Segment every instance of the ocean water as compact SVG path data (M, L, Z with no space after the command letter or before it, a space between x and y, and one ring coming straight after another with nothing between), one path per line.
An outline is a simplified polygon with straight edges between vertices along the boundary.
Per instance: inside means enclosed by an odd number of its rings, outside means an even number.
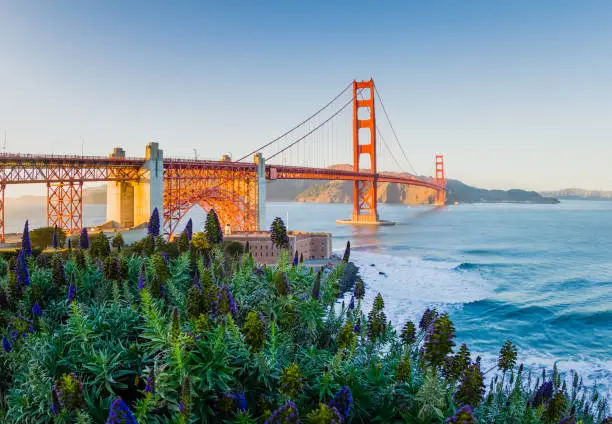
M352 205L273 203L268 208L268 220L277 215L285 219L288 213L290 228L333 232L334 249L341 253L347 240L353 245L351 258L358 266L368 289L364 304L368 309L379 291L384 296L386 313L397 329L408 319L418 322L426 307L434 307L449 313L457 329L457 344L466 343L473 353L482 356L485 365L493 364L501 345L509 338L519 347L519 361L531 368L552 367L555 361L562 371L578 370L585 380L609 395L612 390L612 202L565 201L557 205L482 204L453 206L442 208L383 205L380 209L381 218L396 221L396 226L372 228L335 225L335 218L349 217Z
M453 206L441 208L380 205L381 218L396 221L396 226L372 228L335 225L335 219L350 217L352 204L268 203L267 214L269 224L276 215L287 221L290 229L332 232L334 250L341 253L347 240L353 245L351 258L358 266L368 289L364 303L366 311L379 291L384 296L387 315L396 327L401 327L407 318L417 323L426 307L434 307L449 313L457 329L457 344L466 343L474 355L481 355L485 366L492 365L503 342L510 338L519 348L519 361L535 370L544 367L552 368L555 360L562 371L577 370L589 384L595 384L609 396L612 391L612 202L565 201L558 205L483 204ZM36 227L44 221L44 207L12 211L7 201L7 231L18 231L23 227L22 219L28 216ZM84 223L91 225L104 222L105 206L84 205ZM193 208L194 229L202 228L205 216L202 210Z

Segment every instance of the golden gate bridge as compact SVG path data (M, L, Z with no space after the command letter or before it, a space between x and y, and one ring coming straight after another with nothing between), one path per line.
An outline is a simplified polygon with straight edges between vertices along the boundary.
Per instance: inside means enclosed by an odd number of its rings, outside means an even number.
M145 157L126 157L124 150L117 147L109 157L41 154L0 154L0 241L4 241L5 188L13 184L46 184L47 226L56 226L70 233L80 231L83 224L83 184L91 182L107 182L107 220L116 221L123 229L147 222L154 207L163 212L164 231L169 237L176 232L178 224L193 206L198 205L207 210L214 207L223 226L229 224L235 231L252 231L262 229L265 224L265 194L267 182L275 180L336 180L353 182L353 212L347 223L374 225L383 224L378 215L377 190L379 183L393 183L424 188L431 191L431 204L443 205L446 197L446 185L443 155L435 155L434 177L419 177L402 147L373 80L352 82L328 103L285 133L236 160L226 156L221 161L209 160L165 158L157 143L148 143ZM380 102L395 144L388 143L376 121L375 98ZM396 165L400 172L381 172L378 168L380 158ZM406 172L401 161L409 165L413 172ZM335 165L349 162L349 168Z

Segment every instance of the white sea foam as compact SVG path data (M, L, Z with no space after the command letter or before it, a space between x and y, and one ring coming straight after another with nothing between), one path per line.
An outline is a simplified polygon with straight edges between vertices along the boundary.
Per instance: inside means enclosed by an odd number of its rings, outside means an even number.
M426 308L436 307L440 311L459 308L464 304L484 299L492 295L495 288L493 283L484 279L478 272L458 272L453 270L459 263L427 261L414 257L398 257L389 255L358 251L352 251L351 259L359 268L359 272L366 285L366 293L362 307L367 314L377 293L381 293L385 302L385 311L396 327L401 325L408 319L418 322ZM347 293L347 300L351 296Z
M465 304L489 298L495 294L496 282L486 279L476 270L456 271L458 263L452 262L430 261L415 257L403 257L353 250L350 258L359 268L359 272L366 285L366 292L362 305L363 313L368 313L377 294L381 293L385 302L385 311L395 328L399 328L408 320L418 323L425 309L434 307L440 311L456 310ZM565 374L570 370L576 371L584 380L585 385L596 385L602 394L611 397L612 359L594 360L590 358L567 360L557 357L547 356L542 352L532 349L520 351L520 359L527 369L531 369L534 374L533 383L543 367L550 371L557 360L560 371ZM497 352L474 352L472 357L482 356L483 371L495 365ZM346 293L344 299L347 304L352 293Z

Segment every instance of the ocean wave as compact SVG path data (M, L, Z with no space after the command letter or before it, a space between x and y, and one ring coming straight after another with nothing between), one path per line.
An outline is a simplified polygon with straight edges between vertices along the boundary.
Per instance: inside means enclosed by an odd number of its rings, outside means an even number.
M484 270L489 270L499 268L504 268L512 266L512 264L498 263L480 263L464 262L459 265L453 268L454 271L461 271Z
M600 394L612 401L612 359L608 358L601 359L589 357L577 358L543 355L541 351L531 349L519 350L519 355L518 362L523 364L526 370L525 376L530 370L532 374L532 386L537 378L541 376L542 369L546 369L548 376L556 363L562 379L566 380L568 387L571 387L570 371L576 372L583 380L585 386L590 388L595 387ZM487 352L481 353L477 352L473 352L471 356L480 355L482 359L483 369L488 369L494 367L497 361L497 356ZM486 377L490 378L495 374L491 373Z
M492 282L485 279L477 272L468 272L458 273L452 270L458 265L452 262L433 262L414 257L401 257L361 251L353 251L350 258L359 268L359 272L367 287L366 296L363 302L364 310L369 310L375 296L380 292L385 300L385 310L395 326L401 326L407 319L418 320L426 308L435 307L442 311L459 308L464 304L480 301L493 295L496 288Z

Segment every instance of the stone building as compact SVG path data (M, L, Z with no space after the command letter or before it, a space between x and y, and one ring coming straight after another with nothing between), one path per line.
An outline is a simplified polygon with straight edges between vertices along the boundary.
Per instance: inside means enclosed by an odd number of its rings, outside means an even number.
M304 260L319 259L330 259L332 252L332 239L331 234L322 232L316 233L308 232L288 231L289 245L289 249L292 255L293 255L297 249L298 255L303 255ZM264 231L259 232L236 232L224 235L224 240L241 242L244 246L248 240L251 253L256 262L263 264L274 264L278 262L280 251L271 241L270 232Z

